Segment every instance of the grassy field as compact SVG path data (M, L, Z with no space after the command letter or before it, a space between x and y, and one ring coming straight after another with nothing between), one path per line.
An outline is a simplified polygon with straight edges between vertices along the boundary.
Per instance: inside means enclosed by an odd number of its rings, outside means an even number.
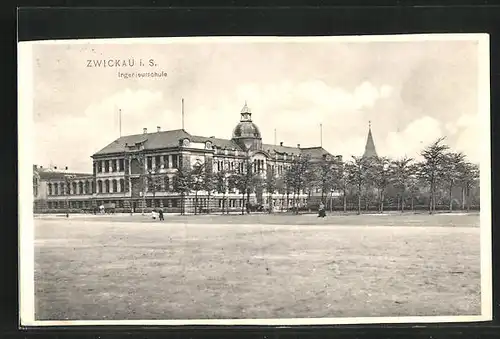
M188 216L170 216L162 223L140 215L45 217L35 219L35 292L37 320L77 320L256 318L407 316L442 315L480 315L480 253L478 215L405 215L330 216L321 220L312 215Z

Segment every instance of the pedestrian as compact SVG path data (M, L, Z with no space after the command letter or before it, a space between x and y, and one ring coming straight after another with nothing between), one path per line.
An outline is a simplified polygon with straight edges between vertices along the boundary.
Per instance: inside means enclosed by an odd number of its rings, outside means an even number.
M326 215L325 209L325 205L322 203L321 202L319 206L318 217L324 218Z
M163 211L162 209L159 209L159 220L162 221L164 220L164 216Z

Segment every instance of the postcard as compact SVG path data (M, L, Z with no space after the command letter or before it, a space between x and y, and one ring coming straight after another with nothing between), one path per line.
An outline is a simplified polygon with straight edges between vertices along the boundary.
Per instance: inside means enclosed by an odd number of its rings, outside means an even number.
M20 320L22 326L100 325L298 325L464 322L492 320L489 41L488 34L419 34L411 35L319 37L217 37L57 40L19 43L19 148Z

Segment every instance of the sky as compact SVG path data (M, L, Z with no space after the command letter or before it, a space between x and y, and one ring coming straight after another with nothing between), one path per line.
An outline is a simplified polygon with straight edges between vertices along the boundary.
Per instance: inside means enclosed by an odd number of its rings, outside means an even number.
M421 149L440 137L446 137L445 141L453 151L462 151L472 162L480 162L480 136L478 104L478 46L476 41L433 41L363 42L329 41L297 42L277 40L273 42L216 42L145 44L39 44L33 46L33 75L34 163L46 167L50 164L82 172L91 172L92 162L90 156L120 136L119 112L121 108L121 135L140 134L144 128L153 133L158 125L164 130L181 128L181 98L185 100L185 131L195 135L229 138L240 117L240 111L246 101L252 112L252 119L260 129L264 143L274 144L274 130L278 141L290 146L317 146L321 143L319 127L322 123L322 146L331 153L348 159L353 155L363 155L370 120L378 155L396 158L406 156L417 158ZM134 60L134 67L87 67L88 60ZM118 72L165 72L167 76L151 78L119 78ZM149 66L149 59L154 59L154 66ZM145 66L138 65L141 58Z

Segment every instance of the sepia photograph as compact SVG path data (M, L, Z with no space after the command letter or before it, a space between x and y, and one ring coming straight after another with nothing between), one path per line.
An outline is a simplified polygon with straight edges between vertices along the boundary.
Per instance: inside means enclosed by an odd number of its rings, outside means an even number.
M411 35L319 37L217 37L57 40L18 43L19 119L20 320L22 326L110 325L294 325L464 322L492 320L489 41L488 34L419 34Z

